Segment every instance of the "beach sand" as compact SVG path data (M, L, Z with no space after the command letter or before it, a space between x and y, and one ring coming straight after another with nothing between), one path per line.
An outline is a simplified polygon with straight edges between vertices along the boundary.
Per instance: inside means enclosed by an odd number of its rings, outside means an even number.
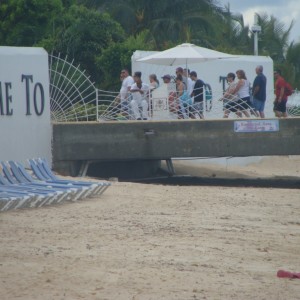
M279 178L290 177L300 178L300 156L273 156L271 157L237 158L224 158L216 159L216 162L210 159L186 160L173 160L173 164L176 172L176 174L206 177L227 178ZM241 161L242 165L237 165L237 161Z
M300 242L300 196L299 189L213 187L207 186L169 186L119 182L112 182L112 186L100 197L54 206L0 213L0 299L50 299L149 300L170 299L300 299L300 279L277 278L276 274L279 269L300 272L299 246ZM206 166L206 176L255 176L299 176L300 166L300 157L283 157L262 160L258 163L241 167ZM177 172L196 172L190 175L203 174L204 168L192 169L189 163L179 162L175 164Z

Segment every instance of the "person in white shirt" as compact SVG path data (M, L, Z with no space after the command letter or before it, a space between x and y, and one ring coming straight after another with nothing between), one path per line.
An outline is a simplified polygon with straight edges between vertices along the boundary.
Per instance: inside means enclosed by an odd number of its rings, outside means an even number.
M188 95L189 95L189 97L193 98L192 96L194 88L195 82L196 81L193 81L190 77L190 70L185 68L184 70L183 68L183 73L184 81L188 82L187 83L187 87L186 87Z
M223 101L223 109L224 113L223 118L228 118L230 113L232 112L236 114L237 116L241 118L242 114L239 108L237 107L239 106L237 102L238 102L239 98L237 94L233 94L236 88L237 82L235 82L235 77L236 77L234 73L231 72L227 74L227 80L228 86L223 95L223 97L218 101Z
M149 85L142 82L141 77L141 72L135 72L134 75L134 79L135 83L131 86L130 91L132 98L130 105L133 112L134 118L137 120L142 120L140 119L147 120L148 118L149 96L150 89Z
M133 83L134 85L134 79L129 74L129 73L128 69L123 69L121 72L121 77L123 78L119 96L120 96L120 109L122 114L128 115L128 111L130 99L130 94L129 92L132 85Z

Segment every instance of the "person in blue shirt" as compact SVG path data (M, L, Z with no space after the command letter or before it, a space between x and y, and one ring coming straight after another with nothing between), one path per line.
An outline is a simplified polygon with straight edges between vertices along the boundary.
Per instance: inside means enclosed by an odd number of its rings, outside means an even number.
M263 67L262 65L258 65L255 70L257 75L254 80L252 89L253 101L253 105L255 110L256 116L261 118L265 118L264 110L265 106L266 98L266 88L267 80L264 74L263 73Z

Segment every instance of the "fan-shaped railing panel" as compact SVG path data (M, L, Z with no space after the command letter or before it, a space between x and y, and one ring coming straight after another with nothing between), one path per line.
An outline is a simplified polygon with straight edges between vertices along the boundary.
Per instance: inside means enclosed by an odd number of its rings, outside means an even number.
M128 94L125 104L120 101L119 92L106 91L96 88L94 83L90 79L86 72L81 70L79 65L75 65L73 61L68 61L67 57L56 56L51 53L49 60L50 94L51 120L55 122L86 121L113 121L136 120L138 116L137 113L141 114L141 119L154 120L202 119L220 119L225 117L232 118L250 117L253 118L257 117L250 103L241 106L240 102L224 98L222 93L217 94L210 90L210 93L204 90L203 99L203 104L199 106L189 101L183 102L181 98L178 94L174 85L172 89L164 93L158 89L149 94L145 99L147 103L146 112L143 116L143 106L138 104L138 112L134 108L132 95ZM288 98L287 109L289 116L297 117L300 116L300 93L296 91ZM273 108L273 99L267 99L265 110L265 115L268 119L274 117Z

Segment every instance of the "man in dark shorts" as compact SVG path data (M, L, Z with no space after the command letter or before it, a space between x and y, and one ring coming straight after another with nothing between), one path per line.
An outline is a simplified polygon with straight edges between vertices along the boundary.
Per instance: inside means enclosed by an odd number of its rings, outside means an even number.
M267 80L264 74L263 73L263 67L262 65L258 65L255 70L257 75L254 80L253 85L252 91L253 99L253 104L255 111L256 116L259 117L263 118L265 117L264 110L266 99L266 86Z
M191 118L194 119L198 118L203 119L204 119L203 110L203 105L204 87L205 85L203 81L202 80L197 78L197 74L195 71L191 71L193 72L190 72L190 78L195 82L193 90L192 95L194 98L194 102L191 109Z
M287 116L286 106L287 100L287 96L285 92L285 89L286 83L284 79L281 75L281 70L276 70L274 71L275 85L275 97L276 95L274 102L274 109L275 116L279 118L282 117L286 118Z

